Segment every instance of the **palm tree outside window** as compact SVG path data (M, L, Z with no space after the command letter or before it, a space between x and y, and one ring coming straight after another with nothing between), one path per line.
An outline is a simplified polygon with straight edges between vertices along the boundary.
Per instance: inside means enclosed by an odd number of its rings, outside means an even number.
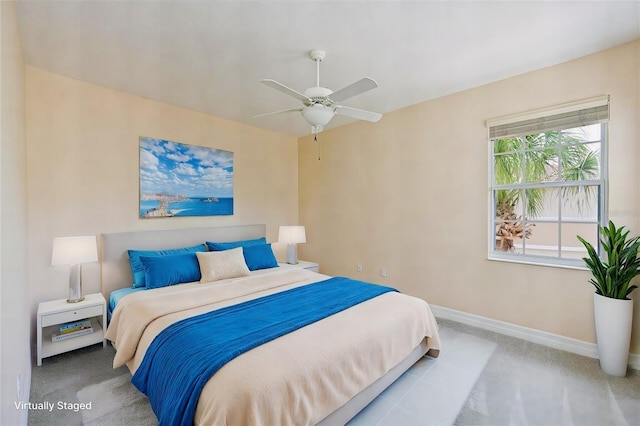
M489 258L494 259L574 267L583 267L581 259L587 253L575 235L589 236L594 246L598 246L598 229L606 220L606 196L605 192L607 125L609 115L608 96L538 111L488 121L490 136L491 201Z

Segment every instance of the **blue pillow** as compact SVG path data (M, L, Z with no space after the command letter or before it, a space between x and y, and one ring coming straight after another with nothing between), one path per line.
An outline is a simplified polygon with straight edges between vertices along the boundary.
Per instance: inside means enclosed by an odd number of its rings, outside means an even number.
M245 262L250 271L261 269L273 268L279 266L271 247L271 244L261 244L257 245L252 245L243 247L243 253L245 260Z
M191 247L162 250L128 250L133 278L133 288L141 287L145 287L145 280L144 267L139 258L142 256L150 257L155 256L161 256L185 253L191 253L208 251L205 244L201 244L196 246Z
M206 241L206 245L210 251L219 251L231 249L239 247L244 247L261 244L266 244L266 237L256 239L244 240L229 242L214 242Z
M144 267L144 272L146 287L148 289L164 287L182 283L199 281L201 277L200 267L195 253L183 253L181 254L159 256L140 256L139 258Z

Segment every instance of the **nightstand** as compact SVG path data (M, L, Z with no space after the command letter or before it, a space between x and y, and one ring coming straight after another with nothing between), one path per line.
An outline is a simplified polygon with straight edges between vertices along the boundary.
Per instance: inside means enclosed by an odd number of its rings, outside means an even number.
M48 357L102 342L104 348L107 342L104 338L104 330L106 326L106 302L101 293L86 295L83 301L76 303L67 303L66 299L62 299L40 303L37 312L37 365L42 366L42 359ZM84 320L89 318L93 329L93 333L78 336L55 342L51 341L53 334L58 333L60 325L68 322Z
M305 269L309 270L313 272L319 273L319 265L318 263L300 260L298 260L298 263L294 265L286 263L281 263L278 265L282 266L298 268Z

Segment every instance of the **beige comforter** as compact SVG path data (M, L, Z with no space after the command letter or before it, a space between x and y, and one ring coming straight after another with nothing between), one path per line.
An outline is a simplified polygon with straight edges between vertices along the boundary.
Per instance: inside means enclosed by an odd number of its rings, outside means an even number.
M393 292L382 295L274 340L241 355L222 367L209 381L202 391L195 417L195 424L216 425L291 425L315 424L344 404L396 365L425 339L428 347L439 351L440 345L436 322L427 303L421 299ZM204 284L194 283L135 293L120 300L105 336L117 347L114 368L126 364L133 375L141 362L145 352L155 336L173 322L226 306L329 278L324 275L300 269L275 268L245 277Z

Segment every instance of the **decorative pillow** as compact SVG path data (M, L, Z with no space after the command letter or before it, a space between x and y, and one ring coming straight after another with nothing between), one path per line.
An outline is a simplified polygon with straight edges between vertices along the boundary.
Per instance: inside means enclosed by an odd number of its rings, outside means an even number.
M261 244L242 247L246 265L250 271L269 268L278 267L278 263L272 250L271 244Z
M201 282L208 282L249 275L250 272L245 262L242 247L221 251L212 251L204 253L199 252L195 254L199 263L201 275Z
M206 241L206 245L210 251L218 251L227 250L239 247L244 247L261 244L266 244L266 238L262 236L262 238L246 240L242 240L230 242L214 242Z
M203 252L207 250L205 243L195 246L191 247L162 250L128 250L129 257L133 276L133 288L141 287L145 287L145 279L144 266L140 260L140 256L152 257L153 256L161 256L186 253Z
M199 281L201 277L199 263L195 253L184 253L180 254L146 257L148 256L140 256L139 258L144 267L145 285L147 289L156 288L190 282Z

